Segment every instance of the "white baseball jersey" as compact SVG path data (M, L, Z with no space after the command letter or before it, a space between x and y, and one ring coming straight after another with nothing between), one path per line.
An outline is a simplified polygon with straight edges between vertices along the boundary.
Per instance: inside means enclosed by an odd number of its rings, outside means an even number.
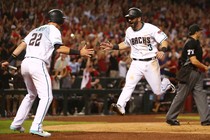
M52 88L51 79L49 75L47 66L51 65L50 64L52 54L54 50L54 45L57 44L62 44L61 35L60 31L53 25L44 25L40 27L33 30L25 37L24 42L27 44L26 51L25 59L22 61L21 66L21 72L23 76L25 84L26 84L28 94L26 95L21 104L19 108L16 116L13 122L12 121L12 126L21 126L23 123L32 106L33 103L37 96L40 98L38 106L34 120L31 126L30 130L37 131L42 131L42 124L43 120L46 115L53 98L52 92Z
M143 77L146 79L152 90L156 95L160 95L162 94L170 88L171 84L168 78L164 78L161 82L160 69L160 67L157 59L154 59L158 50L158 44L165 40L167 37L165 33L163 32L157 27L151 24L147 23L143 23L143 25L141 29L137 31L135 31L130 27L126 30L126 34L124 43L129 47L131 47L131 58L133 58L133 61L132 61L129 69L126 76L126 82L121 94L117 102L117 104L124 108L129 100L136 86L139 81Z
M61 34L59 30L53 25L43 25L33 30L25 37L24 41L27 45L25 58L26 57L34 57L42 60L47 64L49 65L51 60L51 56L54 50L54 45L57 44L62 44Z
M156 52L158 51L157 47L158 43L160 43L167 38L167 35L163 32L157 27L151 24L147 23L143 23L143 27L138 31L134 31L130 26L126 31L126 34L124 43L128 46L131 47L131 58L141 59L150 58L156 56Z

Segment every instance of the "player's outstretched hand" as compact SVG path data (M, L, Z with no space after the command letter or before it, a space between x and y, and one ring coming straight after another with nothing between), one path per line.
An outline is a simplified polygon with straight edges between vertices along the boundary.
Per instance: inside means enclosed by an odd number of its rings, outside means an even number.
M1 63L1 68L5 68L9 66L9 62L5 61Z
M157 58L161 60L164 59L164 52L162 51L158 51L156 54Z
M204 66L204 68L200 70L204 72L208 72L210 67L206 66Z
M107 41L106 42L102 42L100 43L100 47L104 50L109 50L113 49L113 44Z
M80 54L81 56L92 57L90 56L94 54L94 50L92 49L87 49L87 48L86 44L80 51Z

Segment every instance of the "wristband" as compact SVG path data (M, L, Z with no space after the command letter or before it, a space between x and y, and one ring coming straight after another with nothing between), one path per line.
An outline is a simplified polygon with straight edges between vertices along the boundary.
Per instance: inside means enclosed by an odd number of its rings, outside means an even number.
M167 48L166 47L162 47L161 50L161 51L166 52L167 52Z
M70 49L69 51L69 55L80 55L80 51L78 50Z
M16 59L17 56L14 54L12 54L8 59L7 61L10 63L12 60Z
M119 50L119 44L118 46L117 44L113 46L113 50Z

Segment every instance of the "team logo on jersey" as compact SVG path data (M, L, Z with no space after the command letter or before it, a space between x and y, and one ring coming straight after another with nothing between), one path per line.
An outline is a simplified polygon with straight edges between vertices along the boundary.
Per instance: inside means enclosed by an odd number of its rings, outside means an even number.
M161 30L160 30L156 33L163 35L165 35L165 33Z
M151 43L151 40L150 39L152 38L148 37L134 37L136 38L131 38L130 41L132 45L141 44L145 44L146 45Z
M161 35L167 36L166 35L162 30L161 30L160 29L157 33Z

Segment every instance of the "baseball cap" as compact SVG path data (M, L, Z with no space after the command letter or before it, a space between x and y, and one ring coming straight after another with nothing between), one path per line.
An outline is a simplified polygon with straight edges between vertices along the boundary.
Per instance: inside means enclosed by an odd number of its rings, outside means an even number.
M195 32L203 30L198 26L200 25L196 24L192 24L189 28L189 35L194 35L195 33Z

